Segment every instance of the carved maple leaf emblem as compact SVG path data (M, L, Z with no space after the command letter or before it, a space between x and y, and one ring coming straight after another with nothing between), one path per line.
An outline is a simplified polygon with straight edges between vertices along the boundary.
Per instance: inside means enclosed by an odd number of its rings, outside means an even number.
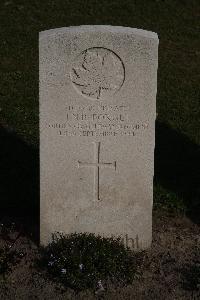
M72 77L72 81L78 89L82 94L90 97L96 99L100 99L103 93L113 93L119 89L123 83L124 77L124 68L122 63L118 56L111 51L107 49L101 48L91 48L93 49L85 50L82 54L78 66L73 67L71 75Z

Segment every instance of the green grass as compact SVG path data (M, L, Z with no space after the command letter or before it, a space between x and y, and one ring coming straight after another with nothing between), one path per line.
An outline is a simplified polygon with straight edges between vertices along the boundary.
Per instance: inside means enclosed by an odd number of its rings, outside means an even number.
M41 258L38 265L42 268L46 269L50 277L62 283L65 287L69 287L77 291L88 289L98 290L105 289L108 282L112 282L118 286L131 283L135 277L139 275L138 268L139 267L143 253L135 254L128 249L127 250L119 239L105 238L91 234L73 234L64 236L64 235L58 233L53 235L53 240L47 247L41 248Z

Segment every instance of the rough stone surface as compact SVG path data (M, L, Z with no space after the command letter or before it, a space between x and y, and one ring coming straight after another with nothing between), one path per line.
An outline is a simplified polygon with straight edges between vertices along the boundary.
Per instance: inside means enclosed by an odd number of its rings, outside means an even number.
M40 33L40 167L41 189L41 243L45 244L50 241L52 233L57 231L65 233L78 232L91 232L105 236L120 236L126 245L136 250L144 249L150 246L152 234L152 212L155 132L157 71L157 60L158 38L155 33L131 28L107 26L80 26L49 30Z

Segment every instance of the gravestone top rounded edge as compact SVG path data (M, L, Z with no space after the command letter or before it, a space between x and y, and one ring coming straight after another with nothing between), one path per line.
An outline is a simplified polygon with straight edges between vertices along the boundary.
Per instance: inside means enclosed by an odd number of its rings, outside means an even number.
M82 25L78 26L73 26L56 28L43 31L39 32L39 38L48 37L46 36L57 34L61 34L67 32L77 33L92 32L109 32L114 34L121 33L131 34L143 37L152 39L159 40L158 37L157 33L150 31L135 28L119 26L105 25Z

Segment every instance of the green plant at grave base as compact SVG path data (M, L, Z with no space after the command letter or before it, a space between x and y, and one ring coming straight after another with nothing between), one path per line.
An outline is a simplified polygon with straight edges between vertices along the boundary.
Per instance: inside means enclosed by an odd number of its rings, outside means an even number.
M107 281L117 284L127 284L132 282L135 277L139 275L138 269L143 253L134 253L130 250L125 248L120 239L105 238L91 234L79 234L63 235L59 233L53 234L53 240L47 247L41 248L41 258L38 266L47 269L49 275L59 281L66 287L70 287L77 291L90 288L104 290L106 282Z
M185 213L187 209L185 204L182 198L176 195L175 193L171 192L168 191L161 186L157 184L154 187L154 208L155 210L160 208L171 213L177 213L182 214L180 213Z

